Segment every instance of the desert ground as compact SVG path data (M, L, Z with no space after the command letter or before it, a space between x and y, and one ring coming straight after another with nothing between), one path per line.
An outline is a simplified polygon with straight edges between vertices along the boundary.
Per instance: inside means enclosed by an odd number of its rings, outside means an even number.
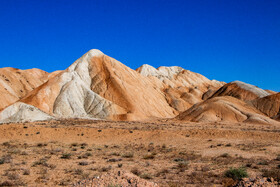
M158 120L142 122L137 122L94 120L70 119L66 120L59 120L25 123L0 124L0 186L7 186L134 186L233 186L236 182L232 179L225 176L225 172L231 168L243 168L247 171L249 179L268 177L276 187L280 177L280 126L243 123L222 123L216 122L210 123L187 122L164 120ZM132 180L126 180L128 175Z

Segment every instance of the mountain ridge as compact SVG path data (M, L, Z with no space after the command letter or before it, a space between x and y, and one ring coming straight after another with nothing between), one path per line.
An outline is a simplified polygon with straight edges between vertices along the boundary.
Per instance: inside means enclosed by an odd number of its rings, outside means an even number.
M195 106L203 106L211 101L221 108L229 106L229 102L235 103L238 107L245 108L251 111L250 116L259 116L254 118L256 122L263 121L271 121L260 115L267 115L253 104L259 99L268 97L274 92L269 92L248 84L239 81L235 81L227 84L216 80L210 80L198 73L192 72L177 66L168 67L162 66L155 68L149 65L144 64L135 70L128 67L97 49L92 49L83 55L68 67L67 69L48 73L41 70L28 70L28 75L32 81L36 79L36 85L26 91L26 93L19 96L3 107L0 113L0 121L5 122L18 122L26 120L32 121L65 118L83 118L117 120L153 120L166 118L179 120L184 118L178 116L186 115L188 110L194 110ZM252 121L253 117L246 119L243 115L244 121ZM19 76L14 82L22 82ZM251 105L249 108L245 102L251 101ZM230 121L239 122L239 120L228 118ZM237 100L227 98L228 96L237 98ZM217 102L217 98L222 96L221 101ZM277 113L273 116L266 116L274 119ZM184 120L191 119L191 117L185 117ZM20 85L15 85L17 91ZM254 113L250 107L255 108ZM215 114L216 109L211 109ZM259 104L263 101L259 100ZM232 112L231 108L228 112ZM13 71L10 76L13 76Z

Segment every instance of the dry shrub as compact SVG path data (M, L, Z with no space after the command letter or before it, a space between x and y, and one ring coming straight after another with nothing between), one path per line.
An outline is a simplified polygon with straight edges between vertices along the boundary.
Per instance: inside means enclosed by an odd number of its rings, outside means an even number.
M125 153L121 156L124 158L131 158L135 155L131 152L126 152L128 153Z
M16 185L15 182L8 180L5 181L0 183L0 186L15 186Z
M135 175L139 176L141 173L139 169L137 168L133 168L131 169L131 173L133 173Z
M0 159L0 164L11 163L12 161L12 156L10 155L3 155Z
M89 162L85 161L81 161L80 163L79 161L79 165L84 166L89 165Z
M158 172L157 173L155 176L158 177L164 174L170 173L169 172L169 170L167 169L163 169Z
M152 175L148 173L143 173L145 174L141 174L140 177L144 179L152 179L154 177Z
M70 159L72 155L70 154L72 153L63 153L65 154L61 154L63 155L59 158L64 159Z
M30 170L28 169L24 169L23 171L23 175L30 175Z
M188 169L189 163L186 161L180 161L179 163L178 161L177 168L182 172L183 172Z

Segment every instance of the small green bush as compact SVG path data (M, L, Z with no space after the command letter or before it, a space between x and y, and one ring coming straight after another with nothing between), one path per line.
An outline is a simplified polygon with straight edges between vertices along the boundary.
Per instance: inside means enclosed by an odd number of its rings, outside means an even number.
M225 176L229 178L232 178L234 180L241 180L243 178L248 177L248 174L245 168L239 167L241 168L231 168L225 172Z

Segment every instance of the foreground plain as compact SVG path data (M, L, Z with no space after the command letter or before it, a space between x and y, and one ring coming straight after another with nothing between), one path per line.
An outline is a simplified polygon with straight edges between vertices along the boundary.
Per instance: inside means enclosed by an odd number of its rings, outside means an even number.
M242 123L197 123L162 120L141 122L131 122L71 119L67 120L42 122L7 124L0 125L0 184L4 185L53 186L67 186L76 184L81 181L97 181L102 179L100 185L107 186L130 185L115 177L121 173L127 173L136 177L140 184L144 185L143 181L149 181L146 185L171 186L230 186L235 182L224 176L225 171L231 168L244 167L251 178L267 176L272 177L276 180L280 180L280 127L275 125L266 125ZM104 181L104 175L109 175Z

